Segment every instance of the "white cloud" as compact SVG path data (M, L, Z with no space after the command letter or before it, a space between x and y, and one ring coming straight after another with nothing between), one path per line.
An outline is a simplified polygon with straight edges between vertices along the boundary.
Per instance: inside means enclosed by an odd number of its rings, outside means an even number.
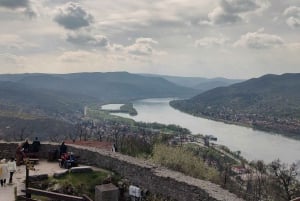
M108 38L102 35L94 34L85 31L83 32L75 32L67 34L67 36L66 40L71 43L78 46L83 47L91 47L100 48L107 47L109 44Z
M293 28L297 28L300 27L300 7L292 6L291 6L286 9L285 10L283 14L286 18L287 16L286 22L289 26Z
M245 15L258 12L263 10L269 7L270 5L268 0L221 0L218 6L209 13L208 14L208 18L209 19L200 21L200 24L209 24L213 25L222 24L232 24L240 21L244 19Z
M154 0L150 3L146 0L133 1L129 0L99 1L89 0L24 0L20 5L0 6L0 52L15 56L0 60L1 73L7 72L4 66L15 72L49 72L65 73L79 71L105 71L114 70L184 75L189 76L209 76L248 77L260 75L264 73L293 72L299 72L299 49L298 10L300 5L297 0L284 1L280 0L212 0L208 1L190 0ZM28 6L38 15L33 20L29 20L22 15ZM213 26L200 26L199 21ZM20 0L5 0L6 3L12 3ZM260 27L265 27L265 31L255 31ZM264 49L264 51L253 51L253 49ZM287 22L293 28L288 30Z
M15 54L4 53L6 54L0 54L0 71L3 73L21 72L23 71L26 64L27 59L23 56L13 55Z
M93 16L77 3L72 2L68 2L62 6L57 8L56 14L54 18L54 21L58 23L60 25L67 29L75 30L84 27L88 27L93 21Z
M284 45L284 42L282 38L276 35L263 33L263 31L265 30L261 29L256 32L249 32L244 35L242 35L240 39L234 43L234 46L237 47L245 47L253 49L265 49L277 47Z
M118 44L114 44L110 45L110 50L114 52L125 53L125 54L134 55L140 57L156 55L163 55L167 53L165 52L156 50L153 46L158 44L158 42L151 38L146 38L140 37L142 38L137 38L133 44L126 46L125 46Z
M18 50L30 47L37 47L37 45L32 43L30 43L23 39L17 35L13 34L0 34L0 48L2 48L7 50L14 49L18 49Z
M229 13L225 11L222 7L218 7L213 10L213 11L208 14L208 19L209 19L208 23L217 24L228 24L235 23L239 21L241 21L241 17L238 15L233 13Z
M143 56L158 55L164 54L165 53L156 50L153 46L154 45L159 43L151 38L137 38L134 44L128 46L123 49L127 52L127 53L139 56Z
M98 54L94 52L84 51L79 50L77 51L69 51L63 52L63 54L57 58L59 59L57 60L64 62L72 62L76 63L79 62L83 62L90 59L91 58L97 59L99 56Z
M222 36L216 37L206 37L199 39L195 41L195 46L198 47L212 47L221 46L227 43L228 41L229 43L229 39L228 39L221 35Z
M152 43L153 44L157 44L159 43L151 38L137 38L136 41L136 43L140 43L151 44Z

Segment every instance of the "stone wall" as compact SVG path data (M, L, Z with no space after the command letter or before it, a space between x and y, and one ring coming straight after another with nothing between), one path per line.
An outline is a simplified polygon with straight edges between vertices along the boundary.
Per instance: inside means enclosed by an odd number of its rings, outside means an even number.
M80 156L80 163L87 165L95 166L113 171L130 180L135 185L147 189L151 192L161 194L163 195L179 201L243 201L233 194L223 189L219 186L210 182L197 179L190 177L178 172L172 171L162 167L157 166L147 161L124 155L94 148L77 146L73 145L68 145L68 151L71 151ZM8 158L14 155L17 144L15 143L0 143L0 158ZM41 149L39 153L41 158L47 158L49 150L59 149L59 144L42 144Z

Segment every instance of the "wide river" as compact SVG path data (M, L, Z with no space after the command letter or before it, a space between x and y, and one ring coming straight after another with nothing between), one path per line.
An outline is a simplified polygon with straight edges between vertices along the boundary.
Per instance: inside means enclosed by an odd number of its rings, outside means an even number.
M263 160L266 162L271 162L271 161L279 158L282 162L290 163L300 161L300 141L287 138L277 134L259 131L244 127L224 123L193 116L179 111L172 108L169 104L170 99L146 99L144 100L140 100L133 102L134 107L137 111L138 115L133 117L126 114L118 113L113 113L116 115L133 119L136 121L151 122L156 122L166 124L175 124L189 129L194 134L211 134L217 137L218 139L217 143L225 145L233 151L241 151L242 156L249 160Z

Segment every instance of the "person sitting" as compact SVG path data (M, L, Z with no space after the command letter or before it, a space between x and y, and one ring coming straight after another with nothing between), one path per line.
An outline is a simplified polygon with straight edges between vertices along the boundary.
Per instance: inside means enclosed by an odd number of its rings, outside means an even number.
M60 163L60 167L64 167L64 168L68 169L72 167L76 166L76 163L74 154L71 152L67 153L62 154Z
M39 142L38 137L36 137L32 144L32 152L35 153L39 152L40 146L40 140Z

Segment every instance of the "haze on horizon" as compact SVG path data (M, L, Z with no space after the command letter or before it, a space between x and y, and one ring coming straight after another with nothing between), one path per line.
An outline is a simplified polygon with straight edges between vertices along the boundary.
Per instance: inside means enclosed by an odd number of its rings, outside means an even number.
M185 76L218 77L237 78L245 79L271 73L276 74L300 72L300 0L213 0L209 1L189 0L154 0L150 2L146 0L135 1L125 0L106 1L76 0L0 0L0 73L25 73L29 72L54 73L93 72L126 71L134 73L148 73Z

